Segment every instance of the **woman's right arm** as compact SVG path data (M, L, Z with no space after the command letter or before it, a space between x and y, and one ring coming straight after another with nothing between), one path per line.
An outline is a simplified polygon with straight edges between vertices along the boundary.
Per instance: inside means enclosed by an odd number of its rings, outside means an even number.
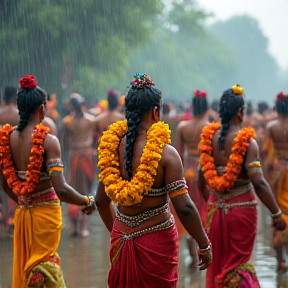
M49 172L52 185L56 193L61 201L81 206L87 206L89 203L89 198L86 196L84 196L79 193L69 185L66 182L63 172L55 170L55 172L51 171ZM46 154L46 164L57 159L61 160L61 150L59 141L57 137L51 135L47 135L46 140L45 138L44 146Z
M2 169L0 172L0 185L5 193L15 202L18 203L18 198L17 196L8 185L6 180L2 172Z
M249 164L251 167L251 163L255 163L255 162L259 161L259 151L257 141L251 138L250 144L247 151L245 165L247 170L247 174L251 181L254 187L255 191L257 195L261 201L268 209L272 215L277 215L278 212L281 211L275 199L270 187L268 183L264 177L261 167L249 168ZM273 217L273 225L276 229L280 230L284 230L286 226L285 222L280 213L279 212L279 217Z
M191 236L195 239L198 244L200 249L204 249L208 247L210 242L206 234L202 225L201 220L197 208L194 203L191 199L187 192L185 193L171 198L172 203L181 222L184 227ZM177 152L172 146L166 145L164 148L161 161L163 164L165 175L165 183L166 185L182 179L184 174L183 168L180 156ZM205 259L206 263L200 266L200 270L205 269L210 265L212 259Z

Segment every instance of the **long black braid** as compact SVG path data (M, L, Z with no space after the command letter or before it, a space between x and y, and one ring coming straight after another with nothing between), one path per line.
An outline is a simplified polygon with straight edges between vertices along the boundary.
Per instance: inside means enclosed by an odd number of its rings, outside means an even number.
M276 100L276 107L275 107L278 114L283 115L288 115L288 95L283 92L281 92L277 95Z
M21 132L26 126L28 122L30 115L34 113L38 108L41 104L46 104L45 98L46 92L39 87L34 88L23 88L18 92L17 97L17 105L19 110L20 120L19 124L16 129Z
M225 140L230 126L230 122L240 109L244 109L244 104L245 104L243 95L235 93L232 88L229 89L225 91L224 91L221 97L220 102L220 110L219 112L221 120L221 125L219 139L219 148L220 150L224 150Z
M162 95L161 91L149 85L145 85L140 88L132 85L132 87L129 91L125 99L125 109L127 121L126 147L125 150L125 169L128 173L129 178L131 179L133 175L132 167L133 151L134 144L139 131L141 127L141 123L145 115L152 109L156 107L160 110ZM142 75L147 75L145 74L139 74Z

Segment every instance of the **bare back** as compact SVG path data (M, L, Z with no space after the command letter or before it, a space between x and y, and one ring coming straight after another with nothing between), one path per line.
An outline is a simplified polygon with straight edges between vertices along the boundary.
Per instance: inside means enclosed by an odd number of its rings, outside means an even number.
M212 139L213 153L213 157L215 162L216 167L221 166L226 166L230 156L232 152L232 147L234 143L234 140L238 133L238 131L228 132L228 133L225 139L224 152L223 154L219 149L219 136L220 132L218 130L214 135ZM242 173L238 176L243 179L248 179L248 177L244 169L242 169ZM248 153L249 148L248 146L246 154ZM245 159L244 161L243 165L244 163L245 165Z
M274 152L276 157L287 157L288 159L288 117L282 117L268 123L267 126L267 130L268 136L272 139L274 146Z
M10 146L12 158L15 170L20 171L27 171L27 167L29 163L29 158L31 153L32 143L32 139L31 135L34 129L35 128L31 126L27 126L21 133L15 129L11 134L10 139ZM48 179L44 180L40 180L35 189L35 193L36 192L42 191L52 187L51 181ZM47 134L44 144L44 150L45 148L44 156L43 167L41 172L46 172L46 159L45 155L46 155L47 138L55 136Z
M116 110L112 111L107 111L97 116L95 121L96 123L96 131L99 135L103 135L101 134L108 129L109 125L120 120L124 120L124 115L120 113Z
M19 123L20 119L19 115L19 111L16 105L12 104L10 104L0 108L0 125L4 125L8 123L9 124L13 126L17 125Z
M162 157L159 163L156 176L152 188L161 188L168 184L167 183L175 181L184 178L182 173L183 169L182 165L181 160L177 152L173 147L169 145L165 145L162 153ZM163 205L167 202L167 195L162 196L154 197L144 196L142 202L138 204L131 206L120 206L120 211L127 215L135 215L154 208L159 207ZM146 133L141 133L136 139L134 145L132 165L134 174L137 167L139 166L141 157L146 143ZM128 180L128 174L125 168L124 160L125 146L125 139L124 137L119 147L119 151L120 167L121 175L124 179ZM173 169L167 169L167 167L173 167Z
M198 145L201 139L202 128L209 124L209 122L206 115L204 113L204 115L185 121L181 121L178 126L177 131L176 148L180 154L183 160L184 158L184 152L186 149L188 156L188 160L189 162L189 158L199 157L198 150Z
M93 133L95 129L95 121L96 117L87 113L84 113L83 117L76 117L69 115L65 117L63 121L64 125L65 132L63 133L66 135L70 138L69 146L72 148L80 148L91 147L93 143Z

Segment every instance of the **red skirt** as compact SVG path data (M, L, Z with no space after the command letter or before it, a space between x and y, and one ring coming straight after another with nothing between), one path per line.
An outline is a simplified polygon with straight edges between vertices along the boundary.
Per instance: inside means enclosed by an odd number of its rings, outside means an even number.
M155 231L150 232L140 227L134 228L129 227L115 218L114 226L111 235L111 241L110 256L111 268L109 274L108 283L110 288L157 288L161 287L170 288L176 288L178 279L178 236L175 224L164 230L151 229ZM149 227L152 228L158 226L156 225Z

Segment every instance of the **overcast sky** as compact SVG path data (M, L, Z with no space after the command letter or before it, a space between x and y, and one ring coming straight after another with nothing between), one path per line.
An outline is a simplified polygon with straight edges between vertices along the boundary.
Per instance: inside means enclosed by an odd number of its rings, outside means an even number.
M246 14L253 17L258 21L259 25L262 30L264 35L269 39L269 51L276 59L280 67L288 69L288 0L197 0L198 4L208 12L213 12L216 20L225 20L235 15L241 15Z

